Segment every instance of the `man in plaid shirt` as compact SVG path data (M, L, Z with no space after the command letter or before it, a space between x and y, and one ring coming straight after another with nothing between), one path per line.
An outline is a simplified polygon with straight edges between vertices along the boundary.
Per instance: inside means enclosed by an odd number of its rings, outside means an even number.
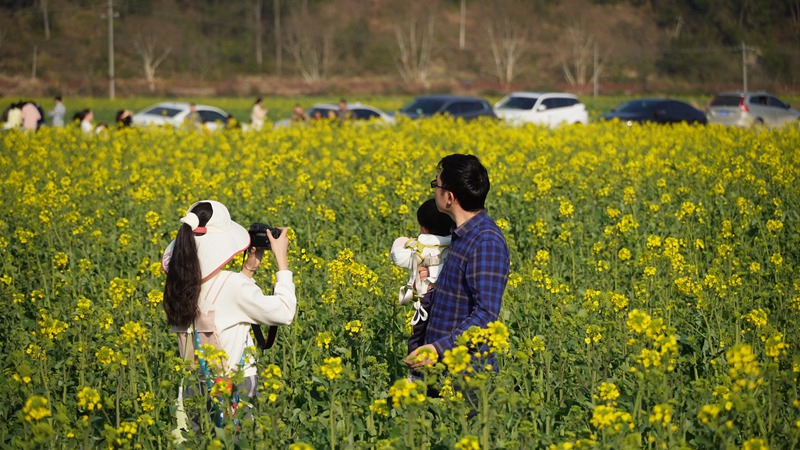
M405 362L414 370L436 362L442 358L445 351L454 347L456 338L473 325L485 328L488 323L497 320L510 269L509 252L504 235L493 220L486 213L484 205L490 186L488 173L477 157L463 154L453 154L443 158L438 165L440 172L430 185L435 191L435 198L438 209L447 214L455 221L449 255L432 290L428 291L431 305L424 344L411 352Z

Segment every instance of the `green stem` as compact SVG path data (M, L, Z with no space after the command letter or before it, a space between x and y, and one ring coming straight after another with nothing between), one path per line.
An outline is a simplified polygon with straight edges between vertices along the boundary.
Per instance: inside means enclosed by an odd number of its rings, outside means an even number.
M330 438L330 446L331 450L335 450L335 442L336 444L335 435L335 405L333 391L330 394L330 411L329 409L330 428L329 432Z
M117 383L115 404L116 412L116 427L119 428L120 424L120 402L121 392L124 376L124 367L120 365L120 379L118 383Z
M482 433L481 444L482 448L488 449L491 448L489 444L490 430L490 423L489 416L490 412L489 405L488 396L485 382L481 386L480 392L482 405L481 418L481 422Z

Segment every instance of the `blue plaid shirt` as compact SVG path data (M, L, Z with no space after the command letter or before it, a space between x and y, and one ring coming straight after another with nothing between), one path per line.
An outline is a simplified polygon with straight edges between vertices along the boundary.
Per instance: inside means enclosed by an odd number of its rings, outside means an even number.
M504 235L484 209L477 215L470 219L452 232L452 242L449 253L431 293L431 303L425 339L425 344L433 344L441 360L445 350L454 348L456 338L473 325L485 328L488 323L497 320L510 269L509 251Z

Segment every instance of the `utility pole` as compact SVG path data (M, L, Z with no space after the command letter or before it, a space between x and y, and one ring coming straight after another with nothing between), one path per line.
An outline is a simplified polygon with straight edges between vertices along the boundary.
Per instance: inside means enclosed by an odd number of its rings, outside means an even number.
M114 61L114 34L113 21L114 17L113 4L113 0L108 0L108 10L107 14L108 22L108 40L109 74L109 99L115 99L115 84Z
M744 41L741 42L742 58L742 63L743 85L743 91L747 92L748 87L747 84L747 66L746 55L747 47Z

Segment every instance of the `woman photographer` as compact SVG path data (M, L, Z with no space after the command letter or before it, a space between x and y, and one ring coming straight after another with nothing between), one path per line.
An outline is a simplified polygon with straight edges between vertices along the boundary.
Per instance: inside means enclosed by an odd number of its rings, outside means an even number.
M277 238L270 232L266 233L277 264L276 283L272 294L267 296L252 278L261 263L264 250L250 247L251 238L247 230L232 220L226 206L216 201L207 200L193 204L183 218L176 238L167 247L162 258L162 267L167 274L164 295L164 308L171 331L177 333L181 358L195 359L195 347L209 343L226 352L227 360L222 367L205 368L215 362L199 361L206 377L228 377L236 371L243 371L244 381L237 386L238 395L252 397L256 395L257 373L254 358L243 355L246 348L254 345L250 334L251 324L288 325L293 321L296 309L296 298L292 272L288 268L287 252L288 238L284 228ZM237 272L222 270L234 257L243 251L247 251L242 270Z

